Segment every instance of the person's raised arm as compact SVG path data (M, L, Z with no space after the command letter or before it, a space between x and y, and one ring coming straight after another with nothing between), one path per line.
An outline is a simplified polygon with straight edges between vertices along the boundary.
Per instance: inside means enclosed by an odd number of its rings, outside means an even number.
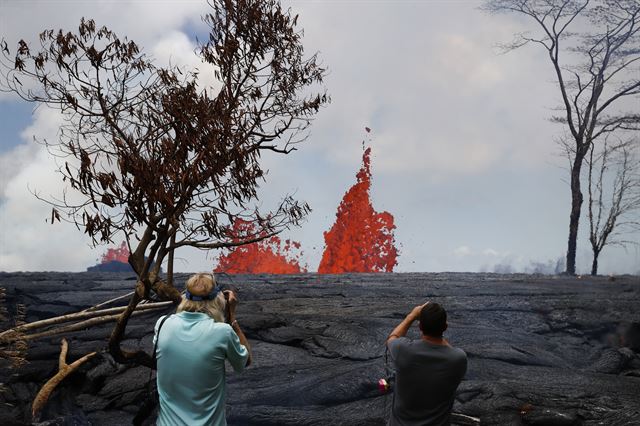
M410 313L404 318L402 322L395 327L388 337L386 341L387 345L391 341L400 337L405 337L409 329L413 322L419 318L421 312L423 307L427 305L430 302L426 302L425 304L414 307Z
M246 348L248 352L248 356L247 361L245 366L249 366L252 360L251 349L247 339L240 326L236 318L235 312L237 307L238 301L233 291L228 290L224 291L227 301L227 321L231 326L235 332L237 334L241 344Z

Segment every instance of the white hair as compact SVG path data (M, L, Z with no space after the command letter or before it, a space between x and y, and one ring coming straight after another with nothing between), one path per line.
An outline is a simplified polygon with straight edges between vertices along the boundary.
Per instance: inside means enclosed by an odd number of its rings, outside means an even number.
M223 294L221 291L214 299L201 301L189 300L183 294L182 300L176 310L177 313L185 311L188 312L200 312L205 313L218 322L224 322L225 318L224 314L226 306L226 302ZM199 273L192 276L187 280L186 289L192 293L194 292L199 295L210 293L215 288L216 284L214 276L208 273Z

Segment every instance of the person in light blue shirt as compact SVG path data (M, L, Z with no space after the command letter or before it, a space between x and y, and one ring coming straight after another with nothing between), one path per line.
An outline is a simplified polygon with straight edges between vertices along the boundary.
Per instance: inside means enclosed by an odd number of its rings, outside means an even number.
M240 372L251 363L250 346L235 317L237 299L232 291L220 291L212 274L196 274L189 278L186 285L186 292L176 314L169 316L163 323L159 333L158 330L162 317L156 323L154 337L154 345L157 339L157 385L160 403L157 421L158 426L171 426L226 425L225 408L225 360L228 360L235 371ZM223 322L226 309L228 323Z

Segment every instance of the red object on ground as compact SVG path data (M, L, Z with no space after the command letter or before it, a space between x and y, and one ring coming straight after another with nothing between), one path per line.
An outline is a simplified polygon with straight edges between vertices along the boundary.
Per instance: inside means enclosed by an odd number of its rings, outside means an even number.
M118 248L109 248L106 253L102 255L101 263L104 264L108 263L112 261L116 261L121 262L127 264L130 253L127 246L124 240Z
M356 176L358 181L345 194L338 208L336 215L336 221L330 230L324 233L325 249L317 273L377 272L392 272L397 262L398 251L396 247L393 231L395 228L393 216L388 212L379 213L374 210L369 195L371 184L370 158L371 148L367 148L363 155L363 164Z
M218 265L214 268L214 272L222 272L234 274L257 274L261 273L278 274L293 274L307 272L306 268L300 266L300 259L302 252L297 255L293 252L300 249L300 243L288 239L283 241L277 236L273 236L258 242L240 246L230 249L218 258ZM244 236L255 234L255 228L253 223L238 218L233 224L232 233L235 237L231 240L235 242L242 240Z

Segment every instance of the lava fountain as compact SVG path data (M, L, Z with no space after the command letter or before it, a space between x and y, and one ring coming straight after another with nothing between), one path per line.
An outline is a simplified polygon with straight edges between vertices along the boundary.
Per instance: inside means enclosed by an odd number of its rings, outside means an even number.
M106 253L102 255L101 263L104 264L114 261L117 261L123 263L128 264L128 258L130 253L125 241L123 241L119 247L115 248L109 248Z
M379 213L374 210L370 198L371 179L370 160L371 148L367 148L363 153L362 166L356 176L357 181L345 194L338 208L335 222L329 231L324 233L325 248L317 273L376 272L392 272L397 263L398 250L395 246L395 240L393 232L395 228L393 216L387 211Z
M257 274L261 273L276 274L293 274L307 272L306 268L300 266L300 260L302 252L295 253L300 250L301 243L287 239L283 241L276 235L257 242L235 247L230 249L218 258L218 265L214 268L214 272L221 272L233 274ZM232 241L240 241L242 236L255 235L255 228L253 223L237 218L233 223L232 234L236 236Z
M102 255L100 263L96 265L87 268L87 271L94 272L106 271L107 272L130 272L132 269L128 262L128 258L130 253L125 241L123 241L119 247L106 249L108 250Z

